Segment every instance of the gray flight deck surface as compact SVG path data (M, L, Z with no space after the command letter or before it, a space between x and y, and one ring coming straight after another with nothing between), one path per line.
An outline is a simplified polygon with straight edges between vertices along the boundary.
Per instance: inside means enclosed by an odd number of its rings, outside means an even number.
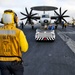
M69 40L67 39L72 39L73 43L75 40L75 34L73 34L71 33L75 31L75 26L74 28L70 27L65 28L67 29L62 29L62 28L60 25L58 28L55 32L56 34L56 40L53 42L36 42L35 39L35 32L37 27L36 26L35 24L35 29L33 30L32 31L31 26L27 26L23 29L22 29L26 35L29 45L29 51L28 49L27 53L23 53L24 69L24 75L75 75L75 56L74 51L73 53L71 46L68 42ZM74 43L73 45L72 47L74 47Z

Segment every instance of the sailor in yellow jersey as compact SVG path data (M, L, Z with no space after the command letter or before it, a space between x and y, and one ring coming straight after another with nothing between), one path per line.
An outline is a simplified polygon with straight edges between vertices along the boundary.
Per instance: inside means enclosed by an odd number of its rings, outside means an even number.
M27 52L28 48L28 43L25 35L22 30L21 30L17 28L16 27L18 20L17 14L12 10L5 10L2 16L1 22L5 25L4 26L0 28L0 63L1 75L11 75L9 74L18 75L23 75L24 68L22 62L22 52Z

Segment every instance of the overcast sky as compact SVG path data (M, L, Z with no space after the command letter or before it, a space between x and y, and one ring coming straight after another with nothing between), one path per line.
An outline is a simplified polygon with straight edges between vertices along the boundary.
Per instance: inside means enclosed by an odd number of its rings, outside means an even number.
M69 15L71 17L67 18L64 18L69 21L70 20L71 20L73 16L75 19L75 0L0 0L0 19L2 15L2 14L5 9L13 9L18 15L19 19L24 17L19 13L22 12L26 13L24 9L25 9L26 6L29 12L30 10L30 8L34 6L45 6L43 5L48 6L54 6L59 8L56 10L58 13L59 11L60 6L62 8L62 12L65 12L63 11L68 10L65 14L65 15ZM48 11L50 12L45 12L51 15L52 16L54 16L54 12L52 11ZM37 12L38 11L33 11L33 13ZM38 12L39 14L43 12Z

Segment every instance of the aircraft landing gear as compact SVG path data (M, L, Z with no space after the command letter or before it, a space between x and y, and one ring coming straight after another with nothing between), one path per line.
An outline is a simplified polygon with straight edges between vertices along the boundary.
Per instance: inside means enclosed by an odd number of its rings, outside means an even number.
M32 26L32 29L34 29L34 26Z
M57 29L57 26L55 26L55 29Z

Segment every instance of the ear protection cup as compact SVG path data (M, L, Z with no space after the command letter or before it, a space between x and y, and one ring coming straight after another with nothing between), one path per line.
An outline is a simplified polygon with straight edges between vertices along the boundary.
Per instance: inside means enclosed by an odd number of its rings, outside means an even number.
M17 23L18 22L18 18L16 13L12 10L6 10L5 9L4 14L5 12L14 13L14 23ZM3 23L3 18L1 18L1 23Z

